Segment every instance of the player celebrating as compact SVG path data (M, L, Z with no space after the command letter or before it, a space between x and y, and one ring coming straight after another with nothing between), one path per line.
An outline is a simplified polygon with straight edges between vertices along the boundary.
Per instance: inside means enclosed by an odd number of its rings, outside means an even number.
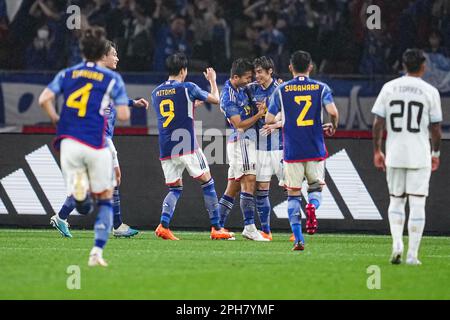
M111 104L104 110L107 117L106 138L113 155L114 163L113 163L117 186L114 188L113 199L113 210L114 214L113 219L113 235L116 237L132 237L138 234L140 232L132 228L122 222L120 207L120 200L119 187L121 180L121 172L117 156L117 152L112 140L114 132L114 128L116 119L116 110ZM56 228L64 237L72 237L69 229L69 225L66 220L70 214L75 208L75 201L73 196L69 196L58 213L51 218L50 224ZM116 70L119 60L115 45L112 41L107 41L107 44L105 54L98 63L99 66L105 67L111 70ZM137 100L129 100L128 105L134 107L143 107L148 108L149 103L144 99Z
M385 170L390 197L388 214L393 243L393 249L391 259L391 264L401 264L403 249L403 242L402 238L405 220L405 207L408 195L410 211L408 226L409 243L406 263L412 265L420 265L418 254L421 239L425 224L425 204L428 193L431 171L437 170L439 166L442 112L441 108L440 97L438 90L421 79L425 71L425 58L421 50L415 49L409 49L403 55L403 63L407 73L406 75L386 83L379 94L372 110L375 115L373 127L374 155L374 164L379 169ZM386 149L386 158L381 149L383 132L385 125L387 130ZM429 130L431 130L432 150L429 141Z
M308 183L308 203L306 207L307 215L307 229L316 230L317 222L314 211L319 208L321 201L321 193L324 183L324 160L328 154L324 141L324 127L328 135L333 135L338 123L338 112L333 100L330 88L325 84L309 78L310 73L313 67L310 54L303 51L295 51L291 57L289 68L294 77L293 79L280 85L271 96L265 121L269 124L276 123L276 115L281 111L283 129L284 171L285 184L288 191L288 214L290 223L295 239L293 250L304 250L304 240L301 229L300 207L301 203L301 186L305 176ZM322 110L324 106L331 119L331 124L322 125Z
M61 150L61 164L63 175L67 185L69 194L73 195L80 213L91 207L88 191L96 195L99 211L95 224L95 243L90 253L88 266L107 266L102 254L112 228L112 196L115 183L113 172L113 158L105 138L105 110L112 100L117 111L117 119L126 121L130 115L125 87L122 78L116 73L98 65L105 52L107 42L103 28L94 27L86 30L81 41L81 49L85 62L59 72L55 78L43 92L39 99L39 103L54 123L58 123L55 148ZM64 103L59 118L54 106L55 97L62 93L64 97Z
M201 90L196 84L184 81L187 75L188 60L182 52L167 57L166 66L169 73L169 78L152 92L152 104L156 112L157 116L159 134L160 158L166 182L170 190L163 202L161 222L155 231L156 235L164 239L177 240L169 228L176 204L183 190L182 177L183 172L186 168L190 175L202 183L202 187L205 205L208 212L211 224L211 239L231 239L234 235L221 229L219 222L218 201L213 178L212 179L206 158L197 143L194 128L194 101L199 100L214 104L219 104L219 94L216 79L216 73L212 68L208 68L204 74L211 87L211 93ZM174 137L181 133L181 141Z
M233 128L234 132L230 135L227 145L227 156L229 160L228 183L226 191L221 199L219 208L221 217L222 228L228 215L233 205L235 195L241 190L240 197L240 204L244 219L245 226L242 235L248 239L258 241L270 241L260 234L256 228L254 220L255 210L255 198L254 198L256 179L256 144L257 134L254 126L259 119L264 116L265 109L263 105L259 105L258 110L255 115L250 104L249 96L244 88L250 83L252 76L253 66L250 61L242 59L237 59L232 65L230 78L224 85L220 99L220 106L230 124Z

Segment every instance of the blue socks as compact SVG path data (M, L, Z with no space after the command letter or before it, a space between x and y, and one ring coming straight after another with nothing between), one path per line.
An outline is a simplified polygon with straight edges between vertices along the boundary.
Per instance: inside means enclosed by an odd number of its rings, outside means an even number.
M219 207L217 196L215 189L214 180L211 178L210 180L202 185L203 194L205 206L208 212L211 224L216 230L220 229Z
M245 226L250 225L255 223L254 219L255 207L255 199L253 195L248 193L242 192L240 194L240 205L242 213L243 213L244 223Z
M257 190L256 195L256 209L259 215L262 231L269 235L270 232L270 218L271 206L269 198L269 190Z
M75 208L76 204L75 205L75 200L73 196L68 196L70 197L67 197L63 205L58 214L58 216L60 219L67 220L67 219L70 214Z
M322 201L322 192L315 191L308 194L308 201L309 203L314 205L317 210L319 208Z
M162 208L161 223L161 224L164 228L168 228L174 212L175 210L176 204L182 193L183 188L184 187L181 186L177 187L171 187L169 188L170 190L166 197L165 197Z
M120 197L119 188L117 187L115 187L113 195L113 221L114 229L117 229L122 223L120 208Z
M219 209L220 223L220 227L222 227L223 228L226 222L226 220L233 207L234 203L234 198L228 196L224 194L220 200L219 202L219 206L218 211Z
M97 202L99 209L98 215L97 215L94 227L95 235L95 247L98 247L102 249L105 245L107 241L112 228L113 212L111 199L107 200L98 200Z
M301 216L300 212L301 208L301 200L300 196L288 196L288 212L289 220L291 227L293 233L295 237L295 242L302 241L304 244L304 239L302 234L301 225Z

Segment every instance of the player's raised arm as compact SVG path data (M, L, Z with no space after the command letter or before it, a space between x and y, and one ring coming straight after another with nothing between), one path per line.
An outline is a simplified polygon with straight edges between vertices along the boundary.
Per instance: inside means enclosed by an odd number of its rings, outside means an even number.
M207 68L205 73L204 71L203 73L205 77L209 82L211 87L211 93L209 93L206 102L213 104L219 104L220 97L219 96L219 92L216 80L216 73L214 69L212 68Z

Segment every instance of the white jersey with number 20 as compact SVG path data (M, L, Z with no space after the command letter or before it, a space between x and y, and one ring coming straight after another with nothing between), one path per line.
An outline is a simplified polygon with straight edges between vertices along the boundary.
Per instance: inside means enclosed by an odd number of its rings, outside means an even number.
M429 132L429 127L430 123L435 123L442 122L442 114L440 96L437 89L420 78L409 76L404 76L388 82L384 85L373 106L372 113L386 119L387 136L386 145L386 165L389 167L414 169L427 167L431 167L431 150Z

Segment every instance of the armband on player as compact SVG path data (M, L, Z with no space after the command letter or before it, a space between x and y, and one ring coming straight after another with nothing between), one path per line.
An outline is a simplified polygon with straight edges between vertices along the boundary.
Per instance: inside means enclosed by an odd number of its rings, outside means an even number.
M440 156L440 151L432 151L431 156L435 158L439 158Z

